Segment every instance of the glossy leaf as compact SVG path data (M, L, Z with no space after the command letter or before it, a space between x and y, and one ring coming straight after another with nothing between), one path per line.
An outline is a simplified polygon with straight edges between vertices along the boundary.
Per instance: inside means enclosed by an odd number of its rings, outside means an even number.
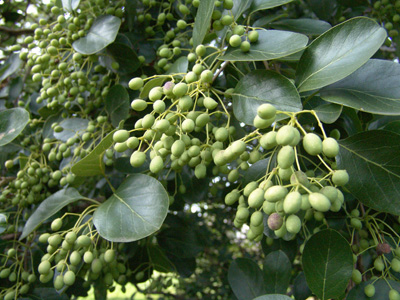
M255 11L270 9L276 7L281 6L288 3L292 2L294 0L253 0L253 1L250 8L251 12L257 12Z
M202 251L203 247L201 243L198 239L195 231L189 226L183 225L179 227L173 227L163 230L157 237L159 244L166 252L182 258L190 258L195 256Z
M105 15L100 17L95 20L86 36L74 41L72 45L74 50L82 54L89 55L94 54L100 51L112 43L115 39L119 30L121 24L121 20L117 17L110 15Z
M182 56L176 60L168 70L167 73L168 74L186 73L188 69L188 61L187 56Z
M372 280L360 283L351 289L345 300L387 300L390 289L388 282L394 290L400 291L400 284L398 281L387 279L385 280L381 279L376 280ZM364 289L367 284L373 283L375 290L375 295L372 297L367 297L364 292Z
M0 72L0 82L1 82L8 77L18 71L22 63L22 60L20 59L18 54L12 54L5 62L5 63L1 65Z
M293 287L293 294L296 300L305 300L309 298L312 294L312 293L307 284L304 272L300 272L294 280Z
M308 286L321 300L326 300L332 298L337 298L343 294L351 277L353 266L352 252L348 242L337 232L331 229L327 229L314 234L307 242L304 248L302 260L303 268Z
M152 177L142 174L137 174L127 177L112 196L105 202L98 207L93 216L93 222L97 230L102 237L110 241L117 242L132 242L146 237L159 230L168 212L168 195L161 183Z
M359 110L377 114L388 115L400 115L400 87L398 83L398 79L400 75L400 66L398 63L385 60L371 59L356 71L347 77L331 85L325 87L321 90L320 94L323 99L327 101L340 104L354 108Z
M266 158L258 161L253 164L249 167L249 169L244 172L243 184L244 186L248 183L252 181L256 181L260 178L266 175L269 162L270 158Z
M311 43L304 52L298 64L296 75L296 82L300 92L314 90L336 82L351 74L365 63L379 48L386 38L386 31L374 21L370 19L361 17L351 19L332 28L320 36Z
M140 99L144 99L148 97L150 90L155 87L160 86L168 79L165 77L158 77L146 82L146 83L140 93L139 97Z
M343 106L332 103L327 102L318 97L313 97L312 99L305 104L304 109L314 110L317 114L319 118L323 123L330 124L334 123L340 116L342 112L342 107ZM307 114L304 114L300 117L303 118L312 119L314 122L315 118L311 115Z
M0 146L4 146L14 140L23 130L29 121L29 113L25 109L21 108L14 108L12 109L7 109L0 112Z
M83 198L75 188L67 188L60 190L44 200L36 209L26 222L22 233L19 240L21 240L28 236L32 232L44 221L52 216L67 205Z
M320 35L331 28L330 24L326 22L321 20L309 19L303 18L305 19L284 19L270 24L271 27L276 29L285 30L296 32L308 35Z
M193 29L193 47L195 48L202 43L207 32L209 28L212 14L214 9L215 1L213 0L201 0L198 8Z
M244 12L250 7L253 1L254 0L233 0L234 4L232 10L231 10L234 17L235 21L240 17L241 17Z
M347 170L350 180L346 187L357 199L369 207L384 212L400 215L400 135L393 132L382 130L373 130L354 135L344 140L340 140L340 151L337 157L338 168Z
M80 1L81 0L62 0L62 5L64 10L68 12L72 12L76 10L78 8Z
M267 293L271 294L275 293L280 294L285 294L289 285L291 277L291 270L292 266L290 261L286 254L283 251L280 250L269 253L265 258L263 264L264 282Z
M113 143L113 135L116 130L114 130L101 140L101 141L89 154L72 166L71 171L78 176L88 176L105 175L105 168L103 160L103 156L105 152Z
M125 44L121 43L114 42L107 47L107 51L112 57L119 65L118 71L116 70L118 74L128 74L136 71L140 66L140 62L136 53L132 48ZM110 63L110 68L111 66L112 60Z
M105 108L111 119L111 122L114 127L117 127L120 122L127 119L129 116L130 106L129 95L125 87L119 84L117 84L110 88L105 100Z
M153 245L149 245L147 248L148 255L151 263L154 269L157 271L166 273L167 272L174 272L175 270L174 266L171 262L167 257L164 252L160 247Z
M235 116L238 120L252 126L255 115L256 116L258 106L264 103L272 103L278 110L296 112L301 110L302 108L300 97L295 87L290 80L280 74L267 70L255 70L243 77L236 86L233 96L233 109Z
M250 259L244 258L236 258L230 265L228 271L228 279L230 286L238 300L251 300L259 296L266 294L263 279L263 274L256 262Z
M218 59L228 61L262 61L276 59L291 55L304 49L308 42L308 38L304 35L298 33L276 30L258 30L259 34L258 42L252 44L249 52L244 53L240 48L229 47L223 56Z
M308 4L312 10L318 17L319 18L325 20L329 20L333 15L336 9L337 5L337 4L336 0L307 0Z
M259 296L259 297L252 299L255 300L291 300L293 299L285 295L277 294L269 294L267 295Z
M54 137L61 141L66 142L68 139L77 135L83 134L85 131L89 123L88 119L75 118L72 118L68 119L63 119L59 124L63 129L63 131L59 132L55 132L53 133Z

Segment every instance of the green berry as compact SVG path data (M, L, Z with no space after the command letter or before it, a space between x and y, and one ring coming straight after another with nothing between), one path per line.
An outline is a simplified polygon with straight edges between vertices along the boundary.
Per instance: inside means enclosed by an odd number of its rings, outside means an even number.
M258 188L251 192L248 198L248 202L250 207L257 209L261 207L264 201L264 190L260 188Z
M250 51L251 46L249 42L247 41L243 41L240 45L240 47L241 51L245 53Z
M134 77L136 78L131 79L128 84L130 89L135 90L139 90L142 86L143 88L144 83L143 79L139 77Z
M308 133L304 136L303 141L303 146L306 152L309 154L314 156L319 155L322 151L322 142L318 135L317 135L313 133Z
M70 270L68 271L64 274L63 281L64 279L64 284L68 286L72 286L75 282L76 277L74 272Z
M151 160L149 168L152 173L156 174L160 172L163 168L164 166L164 162L162 157L160 156L156 156Z
M334 172L332 176L332 181L335 185L339 186L343 186L347 184L349 180L349 176L346 170L338 170Z
M389 300L400 300L400 296L399 292L393 289L392 288L389 292Z
M281 168L286 169L292 166L295 160L295 155L294 148L290 146L283 146L278 153L277 158L278 166Z
M202 71L202 72L200 76L201 82L207 83L211 83L213 79L213 72L210 70L206 70Z
M259 35L258 31L252 30L254 31L250 31L248 34L248 38L251 43L254 43L258 41Z
M276 141L278 145L288 145L292 142L295 137L295 130L292 126L288 125L283 125L278 131L276 137Z
M322 143L322 152L323 152L325 156L332 158L338 155L339 151L339 146L338 142L334 139L330 137L325 139L324 140Z
M62 219L60 218L58 218L54 220L53 221L51 224L51 229L54 231L58 231L62 226Z
M300 218L296 215L293 214L286 218L285 224L287 232L294 234L296 234L300 232L301 226L301 222Z
M287 194L288 194L288 190L284 187L279 185L269 187L265 192L264 195L265 200L269 201L270 202L277 202L280 200L284 199Z
M328 198L324 195L320 193L316 192L309 194L309 202L312 207L316 210L320 212L326 212L330 209L331 205L331 203Z
M276 114L276 109L273 105L266 103L262 104L257 108L257 114L260 118L268 120L266 119L269 119L274 118Z
M288 193L284 199L283 205L283 209L286 214L294 214L298 212L300 210L302 202L302 197L300 193L296 191Z
M239 47L241 45L242 41L240 36L236 34L235 34L231 36L229 40L229 44L233 47Z
M361 272L357 269L353 269L352 274L352 276L351 277L353 282L358 285L359 284L362 282L362 276Z
M138 167L142 166L146 159L146 154L144 152L138 151L134 151L136 152L133 152L130 158L130 164L134 167Z
M117 143L122 143L126 141L129 137L130 133L126 130L117 130L113 135L113 141Z
M172 91L174 95L178 98L182 97L187 94L188 88L188 87L186 83L185 83L182 82L175 85Z

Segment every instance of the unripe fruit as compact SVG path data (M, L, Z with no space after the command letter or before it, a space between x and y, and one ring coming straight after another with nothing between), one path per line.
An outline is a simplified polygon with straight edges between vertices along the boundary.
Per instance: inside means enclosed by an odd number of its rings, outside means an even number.
M202 72L200 76L201 82L207 83L211 83L213 79L213 72L210 70L206 70L202 71Z
M389 300L400 300L400 296L399 292L393 289L392 288L389 292Z
M254 31L250 31L248 34L248 38L251 43L257 42L259 37L259 35L258 31L252 30Z
M261 147L262 147L267 150L274 148L277 144L276 140L277 132L273 131L271 131L262 136L259 142L260 142Z
M53 231L57 231L61 228L62 224L62 219L60 218L58 218L54 220L53 221L51 224L51 228Z
M76 240L77 237L75 232L68 232L65 237L65 242L66 240L69 244L73 244Z
M136 111L142 111L146 109L147 107L147 102L144 100L140 99L136 99L131 102L131 108ZM155 102L160 101L162 100L158 100Z
M196 178L200 179L205 178L207 174L207 170L206 165L202 164L198 164L195 168L195 173L194 171ZM225 203L228 205L230 205L231 204Z
M158 87L156 87L151 89L148 96L149 100L155 102L153 101L160 100L162 98L163 92L162 94L162 89Z
M287 214L294 214L298 212L300 210L302 201L302 197L300 193L296 191L295 191L287 194L284 200L283 205L284 212Z
M186 83L185 83L182 82L175 85L172 91L174 95L178 98L182 97L187 94L188 88L188 87Z
M117 143L122 143L126 141L129 137L130 134L129 133L127 130L117 130L113 135L113 141Z
M240 47L241 51L245 53L250 51L251 46L249 42L247 41L243 41L240 45Z
M135 90L139 90L142 86L143 88L144 83L143 79L139 77L137 77L132 79L131 79L128 84L130 89Z
M273 105L266 103L264 103L259 106L257 110L257 114L260 118L265 119L270 119L276 116L276 109Z
M303 146L306 152L309 154L314 156L319 155L322 151L322 142L318 135L317 135L313 133L308 133L304 136L303 141Z
M329 137L329 138L324 139L324 140L322 143L322 150L324 155L328 157L332 158L338 155L339 151L339 145L335 139Z
M70 286L74 284L76 277L74 272L70 270L68 271L64 274L64 279L63 277L64 283L64 284Z
M240 46L240 45L242 41L240 36L236 34L235 34L231 36L229 40L229 44L233 47L237 47Z
M184 142L181 140L177 140L172 144L171 151L172 155L177 156L175 157L180 157L184 151L186 146Z
M204 106L205 107L210 110L211 110L215 109L218 105L218 102L217 102L213 99L210 97L205 97L203 102Z
M136 149L139 145L140 142L138 138L136 137L130 137L126 142L127 147L131 149Z
M270 202L277 202L280 200L284 199L284 197L288 194L288 190L284 187L279 185L274 185L276 186L272 186L265 191L264 196L265 200L269 201Z
M196 54L201 57L202 55L203 57L206 53L206 49L204 45L198 45L195 50Z
M282 216L277 213L272 213L268 218L268 227L272 230L277 230L281 228L283 224L283 220Z
M104 260L106 263L110 263L114 261L116 256L115 252L116 251L112 249L108 249L104 254Z
M248 198L248 203L250 207L257 209L261 207L264 201L264 190L260 188L258 188L251 192Z
M395 272L400 272L400 259L396 258L393 258L391 262L391 269Z
M78 251L73 251L70 256L70 258L69 256L70 262L71 264L76 266L80 263L82 258L81 257L81 256Z
M164 166L164 162L161 156L156 156L151 160L149 168L152 173L156 174L162 170Z
M50 271L51 265L49 261L47 260L45 260L41 262L38 267L38 272L41 274L48 274Z
M294 234L298 234L296 233L300 232L301 226L301 222L300 218L296 215L292 214L294 215L291 215L287 218L285 223L287 231L288 232Z
M239 221L246 222L247 218L249 217L249 213L248 209L244 207L240 207L237 211L236 213L236 217Z
M312 207L316 210L320 212L326 212L330 209L331 205L331 203L327 197L320 193L316 192L309 194L309 202Z
M350 223L352 227L358 230L361 230L362 228L362 223L359 219L355 218L351 218Z
M289 146L283 146L278 153L277 158L278 166L281 168L286 169L292 166L295 160L295 153L293 147Z
M339 186L343 186L347 184L349 180L349 176L346 170L338 170L334 172L332 176L332 181L335 185Z
M377 257L374 262L374 269L375 267L376 271L381 272L385 269L385 265L383 261L382 257Z
M130 158L130 164L134 167L140 167L145 162L146 158L146 154L144 152L138 151L134 151L136 152L133 152Z
M259 129L264 129L270 127L275 120L274 118L268 119L263 119L256 115L253 121L254 128L255 127Z
M362 276L361 272L357 269L353 269L351 279L352 277L352 281L356 284L360 284L362 281Z
M247 197L249 196L251 192L252 192L256 189L258 188L258 183L255 181L251 181L253 182L248 183L245 187L243 191L243 195Z
M278 131L276 137L276 141L278 145L289 145L293 140L295 136L294 128L292 126L288 125L283 125Z
M263 215L261 211L256 211L251 215L250 220L250 226L252 226L257 227L261 225L263 221Z

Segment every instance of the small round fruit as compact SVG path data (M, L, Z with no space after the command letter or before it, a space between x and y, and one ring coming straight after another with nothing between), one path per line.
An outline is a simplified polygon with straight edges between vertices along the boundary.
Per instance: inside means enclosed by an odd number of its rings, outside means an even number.
M239 47L241 45L242 41L240 36L236 34L235 34L231 36L229 40L229 44L233 47Z
M278 153L277 158L278 166L281 168L286 169L292 166L295 160L295 153L293 147L289 146L283 146Z
M74 272L70 270L68 271L64 274L64 284L68 286L70 286L74 284L76 277Z
M382 258L381 257L377 257L374 261L374 267L376 271L381 272L385 269L385 265Z
M332 158L338 155L339 151L339 146L338 142L334 139L330 137L325 139L324 139L322 143L322 151L325 156Z
M357 269L353 269L351 279L352 277L352 281L356 284L360 284L362 281L362 276L361 272Z
M276 137L276 141L278 145L284 145L282 146L288 145L292 142L295 137L295 134L294 129L292 126L288 125L283 125L278 131Z
M268 227L272 230L277 230L281 228L283 224L283 220L282 216L277 213L272 213L268 218L267 224L268 222Z
M126 141L129 137L129 131L125 130L117 130L113 135L113 141L117 143L122 143Z
M393 258L391 262L391 269L396 272L400 272L400 259L397 258Z
M320 212L326 212L330 209L331 205L331 203L328 198L324 195L320 193L316 192L309 194L309 202L312 207L316 210Z
M241 51L245 53L250 51L251 46L249 42L247 41L243 41L240 45L240 47Z
M136 99L131 102L131 108L136 111L142 111L146 109L147 107L147 102L144 100L140 99ZM160 101L162 100L158 100L155 102Z
M146 154L144 152L138 151L134 151L136 152L133 152L130 158L130 164L134 167L138 167L142 166L146 159Z
M261 207L264 201L264 190L260 188L258 188L251 192L248 198L248 203L250 207L257 209Z
M252 30L254 31L250 31L248 34L248 38L251 43L254 43L258 41L259 35L258 31Z
M172 155L177 156L175 157L180 157L185 150L186 145L185 144L182 140L177 140L172 144L171 151Z
M128 84L130 89L135 90L139 90L142 86L143 88L144 83L143 79L139 77L137 77L132 79L131 79Z
M272 105L267 103L264 103L259 106L257 110L257 114L260 118L265 119L270 119L276 116L276 110L275 106Z
M201 72L200 76L201 82L207 83L211 83L213 79L213 72L210 70L205 70Z
M300 218L296 215L292 214L294 215L291 215L287 218L285 223L287 231L288 232L294 234L298 234L296 233L300 232L301 226L301 222Z
M62 219L60 218L58 218L52 221L54 222L51 223L51 227L52 231L58 231L62 226Z
M251 215L250 220L250 225L256 227L257 227L261 225L263 221L263 213L260 211L256 211Z
M302 197L300 193L296 191L295 191L287 194L284 200L283 205L283 209L286 214L294 214L298 212L300 210L302 202Z
M218 105L218 102L213 99L214 98L209 97L205 97L203 103L205 107L206 108L210 110L214 110Z
M288 190L284 187L279 185L274 185L276 186L272 186L265 191L264 196L265 200L269 201L270 202L277 202L280 200L284 199L284 197L288 194Z
M347 184L349 180L349 176L346 170L338 170L334 172L332 176L332 181L335 185L339 186L343 186Z
M41 262L38 267L38 272L41 274L48 274L50 271L51 265L49 261L47 260L45 260Z
M303 141L303 146L306 152L309 154L314 156L319 155L322 151L322 142L318 135L317 135L313 133L308 133L304 136Z
M149 168L152 173L156 174L160 172L163 168L164 166L164 162L162 157L160 156L156 156L151 160Z
M400 296L399 292L393 289L392 288L389 292L389 300L400 300Z

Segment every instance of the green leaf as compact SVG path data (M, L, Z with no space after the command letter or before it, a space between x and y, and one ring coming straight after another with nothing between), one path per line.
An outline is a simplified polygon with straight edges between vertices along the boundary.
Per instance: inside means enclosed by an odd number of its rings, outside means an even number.
M293 300L293 299L285 295L277 294L269 294L267 295L259 296L259 297L252 299L255 300Z
M400 120L398 120L396 121L390 122L381 129L383 129L389 131L396 132L394 133L400 134Z
M116 37L119 30L121 24L121 20L117 17L110 15L105 15L96 19L89 30L87 35L73 42L72 47L73 45L74 50L82 54L89 55L94 54L100 51L106 47L114 41Z
M291 263L285 252L279 250L269 253L265 258L263 264L264 282L267 293L270 294L276 293L279 294L285 294L289 285L291 277L291 273L292 269Z
M302 260L303 268L308 286L321 300L326 300L332 298L337 298L343 294L351 277L353 266L352 252L349 243L337 232L331 229L327 229L314 234L307 242L304 248L303 256Z
M270 157L266 158L258 161L253 164L244 172L243 185L244 186L248 183L252 181L256 181L260 178L266 175Z
M387 279L380 279L374 280L365 281L356 286L351 289L345 300L387 300L390 289L389 284L390 284L392 288L398 291L400 290L400 284L398 281ZM375 295L372 297L367 297L364 292L364 289L367 284L373 283L375 290Z
M167 77L157 77L147 82L144 86L140 93L139 97L140 99L144 99L148 97L150 90L155 87L160 86L167 80Z
M195 48L203 42L205 36L208 31L210 24L212 14L214 9L215 1L213 0L201 0L198 8L195 20L193 31L193 47Z
M241 17L246 10L250 7L253 1L254 0L233 0L234 4L232 10L231 9L235 21L240 17Z
M67 188L60 190L44 200L37 208L27 221L20 237L20 241L21 240L28 236L32 232L44 221L52 216L67 205L71 203L81 199L82 197L79 193L75 188Z
M308 42L308 38L304 35L298 33L275 30L258 30L259 34L258 42L252 44L249 52L244 53L240 48L229 47L223 56L219 57L220 60L231 61L262 61L276 59L291 55L304 49Z
M12 54L5 62L5 63L1 65L0 74L0 83L5 79L16 72L17 71L18 71L22 63L22 60L20 59L18 54Z
M192 227L183 225L180 227L171 227L164 230L160 233L157 237L159 244L166 252L178 257L183 258L189 258L194 257L202 251L203 246L198 239L196 233Z
M168 70L166 73L167 74L173 74L182 73L186 73L188 69L188 61L187 56L182 56L176 60Z
M89 154L72 166L71 172L78 176L85 176L85 177L89 176L104 175L105 173L105 166L103 160L103 156L105 152L113 143L113 133L117 130L114 130L101 140L101 141Z
M69 119L65 119L58 124L63 128L63 131L59 132L55 132L53 133L54 137L61 141L65 142L70 138L83 133L86 129L89 123L88 119L75 118L71 118Z
M140 66L140 62L136 53L132 48L125 44L121 43L114 42L107 47L107 53L111 55L114 60L119 63L119 68L117 71L118 74L129 74L135 72ZM110 61L110 69L112 61Z
M257 11L269 9L276 7L281 6L288 3L292 2L294 0L253 0L250 9L252 13Z
M110 241L117 242L130 242L139 240L152 234L160 228L168 212L168 195L161 183L154 178L143 174L136 174L127 177L117 190L108 200L98 207L93 216L93 222L97 230L102 237Z
M352 73L364 64L379 48L386 39L386 30L381 27L373 20L363 17L359 17L351 19L332 28L320 36L311 43L304 52L298 64L296 75L296 82L300 92L308 91L320 88L333 83L344 78Z
M294 280L293 287L293 294L296 300L305 300L309 298L312 294L312 293L307 284L304 272L303 272L298 273L298 274Z
M0 112L0 146L4 146L14 140L23 130L29 121L29 113L25 109L21 108L13 108L11 109L7 109Z
M371 59L356 71L347 77L331 85L324 87L320 92L321 97L327 101L340 104L360 110L376 114L389 115L400 115L400 87L398 83L398 79L400 75L400 65L395 62L385 60Z
M156 271L167 273L168 272L174 272L175 268L171 261L169 260L162 249L158 246L153 245L149 245L147 248L149 259L153 267Z
M255 115L256 116L258 106L264 103L272 103L278 110L285 111L296 112L302 109L301 99L293 83L285 77L272 71L266 70L255 70L243 77L236 86L233 96L233 110L235 115L238 120L252 126Z
M67 300L70 298L65 294L58 294L56 290L52 287L51 288L41 287L36 287L29 296L29 299L40 300Z
M307 0L308 4L312 10L318 17L319 18L325 20L329 20L333 15L336 9L337 5L336 0Z
M324 21L320 20L310 19L305 18L303 19L284 19L270 24L271 27L276 29L285 30L296 32L308 35L320 35L331 28L330 24Z
M322 122L327 124L331 124L335 122L340 116L342 111L343 106L332 103L327 102L323 100L319 97L314 96L313 98L304 105L304 109L313 110L315 111ZM315 119L312 115L307 114L303 114L300 119L311 119L314 123Z
M354 135L344 140L340 140L340 151L337 157L338 168L347 170L350 180L346 187L357 199L369 207L384 212L400 215L400 135L393 132L382 130L373 130Z
M236 258L230 265L228 271L228 279L230 286L238 300L251 300L266 293L265 286L264 288L263 274L256 262L250 259L244 258Z
M64 10L68 12L72 12L76 10L78 8L80 1L81 0L62 0L62 6Z
M122 85L118 84L112 87L109 91L106 97L105 102L105 108L111 119L111 122L114 127L117 127L120 122L127 119L129 115L130 108L129 95L126 89Z

